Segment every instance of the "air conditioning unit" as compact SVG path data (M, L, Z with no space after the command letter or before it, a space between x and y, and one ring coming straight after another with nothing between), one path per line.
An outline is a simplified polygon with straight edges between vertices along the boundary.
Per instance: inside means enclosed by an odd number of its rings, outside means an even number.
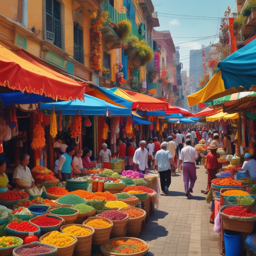
M52 44L54 41L55 33L48 31L46 31L45 36L45 38L46 40L51 42Z

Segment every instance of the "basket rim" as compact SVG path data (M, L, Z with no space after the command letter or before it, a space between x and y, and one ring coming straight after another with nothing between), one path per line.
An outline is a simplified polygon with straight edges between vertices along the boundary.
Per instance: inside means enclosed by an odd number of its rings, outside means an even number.
M93 210L89 212L86 212L86 213L81 213L79 212L79 215L83 215L83 214L91 214L91 213L94 214L96 212L96 209ZM71 208L75 210L77 210L77 209ZM79 210L78 210L79 211ZM93 213L94 212L94 213Z
M16 204L13 202L18 202L22 200L26 200L24 199L28 200L29 198L29 196L21 199L15 200L4 200L0 199L0 203L3 204L3 202L13 203Z
M80 238L84 238L86 237L93 236L95 232L95 229L92 227L81 224L74 223L72 224L66 224L61 226L60 229L61 232L64 233L62 229L64 229L66 227L71 226L75 226L73 225L78 226L84 228L89 228L92 232L91 234L84 236L76 236L72 235L72 236ZM68 234L67 232L66 234Z
M68 216L75 216L77 214L78 215L79 214L79 210L75 209L74 209L71 207L62 207L65 208L70 208L76 211L76 213L68 215L63 215L51 213L51 211L56 210L54 209L50 210L49 213L49 214L57 216L65 216L63 217ZM61 206L60 208L62 208Z
M145 253L149 250L149 246L148 243L141 239L133 237L116 237L118 238L113 238L108 241L109 242L105 244L100 246L100 249L102 253L107 253L111 255L111 252L107 251L104 247L108 244L112 242L113 240L130 239L138 240L146 245L147 247L146 249L140 252L130 254L131 256L133 255L137 255L138 253L142 254L140 253ZM115 253L116 256L121 256L125 254Z
M222 217L227 218L233 220L237 220L247 222L255 222L256 218L256 216L252 217L242 217L238 216L228 215L224 213L223 214L223 210L227 207L241 206L239 205L226 205L222 206L219 212ZM250 208L252 207L248 206L246 207L250 207Z
M127 215L124 219L120 220L110 220L114 223L112 224L125 221L130 219L129 215L126 213L125 214ZM97 214L96 216L100 217L102 216L98 216L103 213L99 213L101 214ZM114 211L112 210L107 210L110 211ZM117 211L119 211L118 209Z
M41 217L49 217L56 218L60 218L61 222L59 224L51 226L38 226L41 228L39 229L44 228L53 228L57 227L61 225L63 225L63 224L65 221L63 218L53 214L49 214L47 213L42 215L36 216L33 218L29 220L29 222L35 224L31 221L34 219L35 220Z
M143 211L144 214L138 217L134 218L130 218L130 217L129 215L129 220L135 220L139 219L143 217L147 214L145 210L144 209L136 208L135 209L142 211ZM125 208L119 209L119 211L121 211L125 209L134 209L134 207L127 207Z
M97 219L101 219L105 220L111 224L110 226L102 228L96 228L92 227L96 230L100 230L107 229L113 227L113 223L112 221L108 219L103 217L93 216L94 217L90 217L82 223L82 225L87 226L85 222L89 222L90 220Z
M23 239L19 238L21 237L12 236L11 237L19 239L21 242L21 244L16 245L8 247L0 248L0 251L8 250L9 249L13 249L19 246L22 246L24 242Z
M26 234L31 232L29 232L20 231L10 228L9 227L9 225L13 223L11 223L7 225L6 228L7 228L16 232L19 232L21 234ZM38 228L38 230L33 232L34 233L40 232L39 233L41 232L40 226L37 225L33 223L29 223L32 225L33 225ZM28 220L27 222L29 222Z

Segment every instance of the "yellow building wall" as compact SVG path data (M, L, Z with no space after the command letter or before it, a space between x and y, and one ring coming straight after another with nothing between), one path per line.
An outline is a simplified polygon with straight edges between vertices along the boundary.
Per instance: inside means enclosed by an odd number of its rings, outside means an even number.
M17 21L18 7L18 0L0 0L0 13L10 19L14 21Z
M86 67L90 67L90 57L91 53L90 42L90 30L91 22L92 18L87 15L84 15L85 19L84 20L83 34L84 48L84 64Z
M36 42L29 40L27 40L27 51L39 58L41 57L41 45Z

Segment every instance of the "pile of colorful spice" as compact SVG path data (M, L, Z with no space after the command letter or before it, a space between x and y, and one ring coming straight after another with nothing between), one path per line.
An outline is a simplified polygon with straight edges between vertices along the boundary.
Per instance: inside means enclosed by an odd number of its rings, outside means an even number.
M33 204L32 201L28 200L24 201L26 202L18 202L15 206L14 204L13 208L18 208L22 206L27 208Z
M231 207L226 207L223 211L224 214L233 216L246 217L252 217L256 216L256 212L249 207L237 206L233 206Z
M76 213L77 212L73 209L65 207L60 207L62 208L58 208L51 211L50 213L58 215L72 215Z
M130 170L126 170L128 171L123 171L122 174L122 176L124 176L128 178L137 179L141 178L140 177L140 174L138 172Z
M223 191L222 195L227 196L239 196L243 195L245 196L249 195L249 193L245 191L239 190L228 190L224 192Z
M239 203L240 205L249 206L253 204L255 200L252 198L248 196L241 196L239 199Z
M0 194L0 200L9 201L13 201L23 199L27 197L29 197L28 193L24 192L14 191L8 191L10 190L7 191Z
M13 222L7 226L9 228L17 231L26 232L35 232L39 230L36 226L32 224L27 221L21 221L19 222L15 221Z
M229 178L230 177L226 178L222 178L224 179L219 178L212 180L212 183L216 185L225 186L241 186L242 184L242 182L232 179L234 178Z
M87 203L85 202L87 201L79 196L71 194L67 194L69 195L66 195L58 199L57 201L59 204L68 205L75 205L83 203Z
M128 214L131 219L141 217L144 213L144 211L140 209L134 208L129 208L125 209L121 209L120 211Z
M112 221L119 221L125 219L128 215L126 213L114 210L110 210L112 211L106 211L100 214L99 216L105 218L110 219Z
M126 238L128 239L115 239L110 242L104 246L104 249L112 253L126 254L130 254L142 252L148 248L146 244L141 241L136 239L132 239Z
M128 186L122 190L124 191L122 192L127 192L132 190L133 191L142 191L147 193L151 193L150 194L155 192L155 191L151 189L144 186L135 186L137 187L132 186Z
M92 195L93 194L89 192L84 190L76 190L69 193L70 194L76 195L82 198L86 199Z
M68 190L67 190L63 188L54 186L55 187L50 187L46 189L47 193L54 195L56 195L61 196L66 195L68 194Z
M17 250L16 254L18 254L20 256L32 256L41 254L50 253L54 250L54 249L44 245L33 245L25 247L18 249L20 250Z
M144 191L136 190L131 190L126 193L133 194L144 194L145 192Z
M0 238L0 248L4 248L13 246L17 246L21 244L22 242L22 240L16 237L10 236L3 236L1 237Z
M61 223L61 220L51 217L43 216L41 217L40 217L32 221L35 224L41 227L55 226Z
M19 215L32 215L32 214L29 209L24 207L21 207L17 209L12 212L12 214Z
M114 195L109 192L95 192L97 193L92 193L91 196L90 196L87 198L85 198L89 200L94 199L96 199L96 197L104 198L107 201L111 200L115 200L117 199L116 195Z
M48 199L44 199L43 204L51 206L56 206L56 203Z
M133 197L129 194L127 193L116 193L118 194L114 194L116 195L118 200L127 199Z
M94 199L89 201L85 204L93 207L95 208L93 209L99 210L103 210L105 206L106 202L105 200L101 201L102 200L96 200Z
M66 233L70 235L77 236L87 236L91 234L92 233L91 229L90 229L86 227L81 227L76 225L72 225L67 227L63 229L62 228L62 232Z
M94 219L89 221L84 225L89 226L95 228L105 228L111 226L111 224L105 220L98 218L100 219Z
M148 186L148 184L145 180L141 179L133 179L133 183L134 182L136 186Z
M108 201L105 206L109 208L117 208L119 209L129 207L127 206L130 206L125 203L121 201Z
M82 213L87 213L92 211L95 210L94 207L84 204L79 204L73 207L73 208L77 210L79 210L80 215Z
M61 233L57 231L52 231L48 236L43 238L41 241L42 243L52 245L58 247L62 247L67 246L75 242L75 239L68 234L64 233Z

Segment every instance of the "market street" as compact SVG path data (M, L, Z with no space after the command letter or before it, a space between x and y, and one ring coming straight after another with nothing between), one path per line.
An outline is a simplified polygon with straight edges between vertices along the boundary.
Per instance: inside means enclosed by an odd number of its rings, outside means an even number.
M205 196L200 190L205 190L206 186L207 175L203 166L200 165L197 170L197 180L194 189L193 198L189 200L185 197L183 183L183 177L181 173L177 173L177 175L172 177L172 183L170 187L170 191L168 196L160 196L160 200L159 209L155 211L154 215L150 217L150 221L146 225L142 232L140 238L148 242L150 246L150 252L145 255L148 256L165 256L169 255L176 256L193 256L191 255L214 256L219 255L218 244L219 235L213 232L213 224L209 223L210 211L210 205L206 203Z

